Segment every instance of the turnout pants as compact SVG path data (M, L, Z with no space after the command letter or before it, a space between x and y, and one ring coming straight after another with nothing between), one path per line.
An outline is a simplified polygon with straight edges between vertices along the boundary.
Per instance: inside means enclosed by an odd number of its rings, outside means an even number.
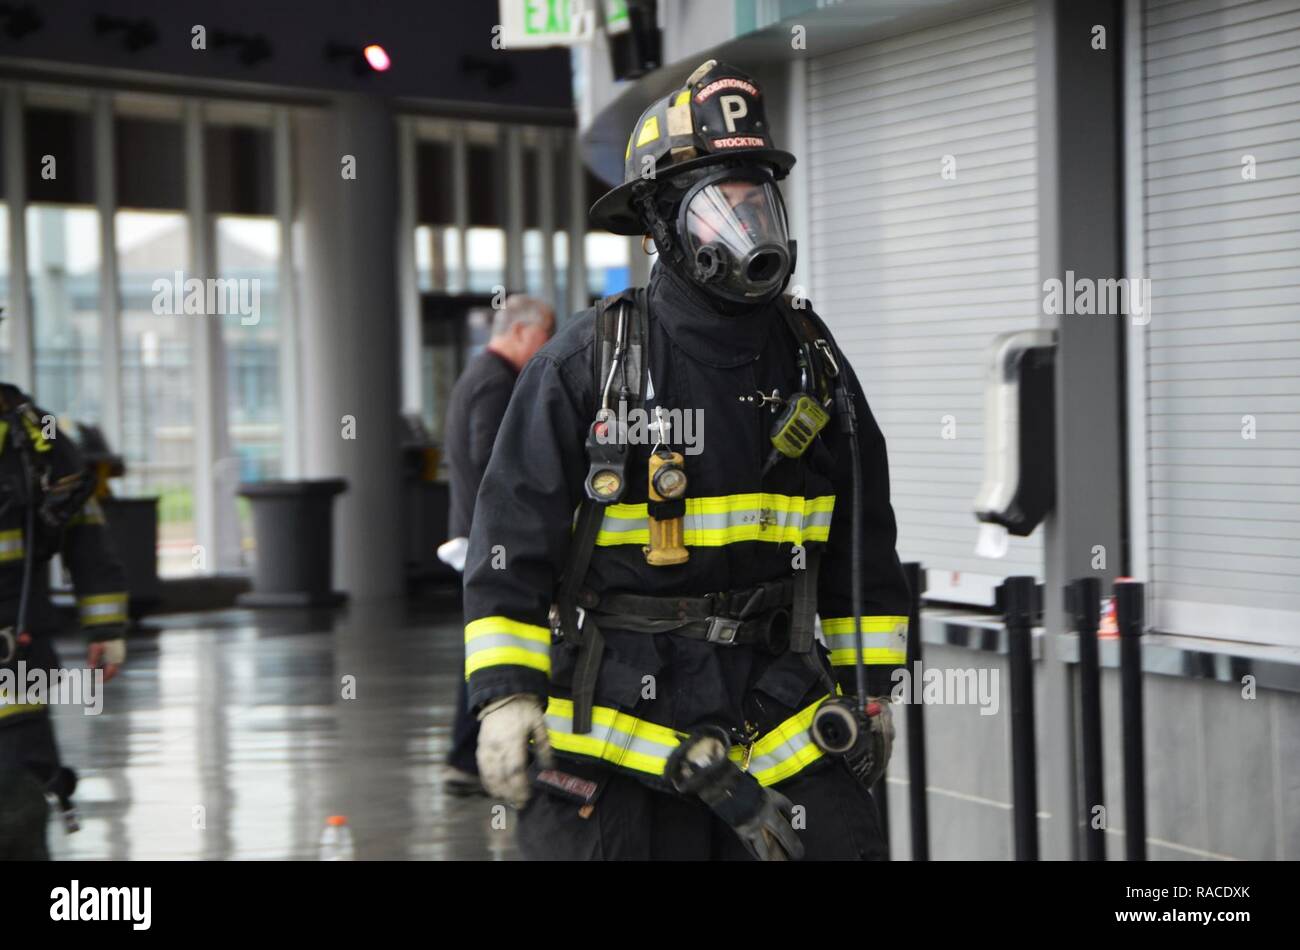
M753 860L734 832L698 800L658 791L629 776L606 769L561 761L559 768L599 782L601 787L586 818L581 813L582 805L538 787L518 818L518 844L525 859L533 860ZM868 791L837 761L780 784L777 789L802 809L802 826L797 830L805 849L805 860L882 860L886 857L878 811Z

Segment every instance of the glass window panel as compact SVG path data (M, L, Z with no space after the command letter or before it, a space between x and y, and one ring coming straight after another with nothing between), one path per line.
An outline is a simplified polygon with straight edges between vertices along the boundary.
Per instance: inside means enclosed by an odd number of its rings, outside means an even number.
M282 471L282 425L280 383L279 262L281 252L279 223L272 217L218 216L216 223L216 263L218 278L235 283L227 285L227 299L233 304L237 295L239 306L226 306L222 320L226 362L228 431L237 466L233 482L251 482L279 478ZM242 551L250 552L253 546L250 510L246 499L236 498Z
M80 422L102 423L102 357L100 343L100 260L99 217L97 211L89 207L40 204L27 208L27 243L35 359L35 398L42 407Z
M595 297L619 293L630 285L629 241L627 237L601 231L586 234L584 243L589 293Z
M533 229L525 231L523 237L525 289L528 294L540 297L544 287L543 273L544 269L543 254L544 239L542 231Z
M471 227L467 232L469 271L469 291L479 293L492 293L496 286L503 286L505 282L505 231L499 228Z
M196 542L193 503L195 472L194 377L192 338L197 322L208 317L172 313L173 306L156 303L162 294L174 295L178 276L188 270L188 231L186 215L180 213L122 211L115 216L121 308L121 337L123 429L121 450L127 467L121 488L126 495L159 497L159 574L173 576L194 573L192 550Z
M457 228L450 226L418 225L415 230L415 254L418 290L423 293L433 291L460 292L464 289L459 287L459 247Z

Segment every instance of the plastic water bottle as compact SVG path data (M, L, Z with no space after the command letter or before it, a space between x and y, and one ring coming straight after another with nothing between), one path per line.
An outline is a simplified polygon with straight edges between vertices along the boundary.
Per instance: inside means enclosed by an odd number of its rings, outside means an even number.
M328 818L320 840L320 861L350 861L354 859L354 845L352 835L345 816L335 815Z

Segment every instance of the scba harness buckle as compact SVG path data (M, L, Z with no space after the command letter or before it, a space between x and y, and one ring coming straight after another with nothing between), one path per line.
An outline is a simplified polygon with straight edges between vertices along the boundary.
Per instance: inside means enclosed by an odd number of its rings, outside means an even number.
M705 638L707 642L728 646L735 645L740 627L743 621L739 619L719 616L712 616L707 619L709 623L709 628Z

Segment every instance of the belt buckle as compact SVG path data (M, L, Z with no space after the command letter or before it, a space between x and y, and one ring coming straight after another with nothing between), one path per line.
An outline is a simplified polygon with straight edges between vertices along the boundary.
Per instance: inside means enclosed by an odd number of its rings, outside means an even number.
M707 619L709 623L709 628L705 638L707 642L730 646L735 645L738 634L742 621L738 619L719 616L712 616Z

